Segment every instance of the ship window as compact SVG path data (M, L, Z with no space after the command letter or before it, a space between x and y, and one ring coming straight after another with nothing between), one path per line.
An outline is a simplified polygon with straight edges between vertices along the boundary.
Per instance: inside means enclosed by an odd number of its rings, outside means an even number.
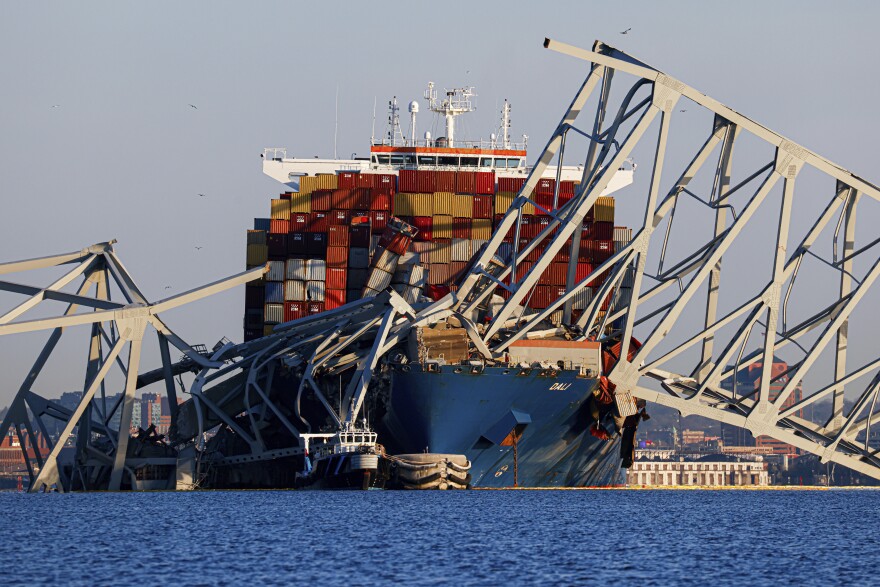
M500 168L506 168L507 166L507 160L503 158L497 158L499 159L495 159L495 167Z
M437 165L437 158L434 156L418 156L418 165Z
M415 156L413 155L405 155L404 158L404 164L408 166L416 165L415 164Z
M377 158L377 162L380 164L389 164L389 156L387 155L378 155Z
M492 167L492 158L491 158L485 157L487 158L482 158L481 161L480 166L483 167Z
M404 161L404 157L401 155L392 155L391 158L391 164L394 165L403 165Z
M439 159L439 165L444 166L458 166L459 162L458 161L458 157L445 156L441 156Z
M510 158L508 159L507 160L507 167L510 168L516 168L520 167L521 161L522 160L514 158Z
M478 164L478 157L461 157L461 166L472 167L476 167Z

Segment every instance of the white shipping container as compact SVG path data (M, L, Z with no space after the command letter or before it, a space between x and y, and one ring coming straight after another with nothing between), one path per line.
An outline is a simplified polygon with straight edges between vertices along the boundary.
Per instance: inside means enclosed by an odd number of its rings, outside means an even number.
M381 292L379 292L368 287L364 287L361 297L362 299L365 298L374 297L380 293Z
M326 277L326 261L319 259L307 259L305 266L307 281L325 281Z
M478 254L480 250L480 248L488 242L487 240L477 239L471 239L471 247L472 255L474 256Z
M406 286L401 294L405 301L410 304L418 303L423 288L415 286Z
M264 307L264 322L268 324L273 323L279 323L283 322L284 307L283 304L266 304Z
M398 266L409 264L417 265L421 263L420 254L415 252L408 252L401 256L398 262Z
M456 262L466 262L470 260L472 255L471 248L471 243L469 239L453 238L452 242L451 261Z
M266 280L269 281L283 282L285 279L285 261L269 261L269 270L266 276Z
M378 249L373 258L372 266L382 270L390 274L393 274L397 266L400 255L396 253L383 249Z
M615 227L613 234L613 240L622 242L627 243L632 239L632 228L622 227Z
M305 285L304 281L298 280L288 280L285 284L285 301L305 301Z
M306 281L307 277L305 267L305 259L288 259L286 266L286 279L293 280Z
M377 267L374 267L369 276L367 281L366 288L378 291L383 291L389 287L393 275Z
M320 302L325 300L325 283L322 281L308 281L306 284L306 296L308 301L313 301Z

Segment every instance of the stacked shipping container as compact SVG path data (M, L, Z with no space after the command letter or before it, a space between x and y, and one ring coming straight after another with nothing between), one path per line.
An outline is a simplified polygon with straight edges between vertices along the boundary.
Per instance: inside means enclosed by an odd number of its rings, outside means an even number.
M401 170L399 175L345 172L300 178L300 192L286 193L271 201L269 219L256 219L247 236L247 266L271 264L267 277L246 287L245 340L268 334L276 324L334 308L391 287L414 304L425 290L436 296L455 288L472 258L491 237L525 180L518 178L498 178L497 186L494 173L410 170ZM601 198L586 219L579 245L576 280L581 280L632 237L628 230L614 227L614 198ZM554 179L540 179L525 210L520 230L520 250L551 224L549 213L567 203L575 195L575 182L562 181L557 192ZM545 308L564 294L570 253L565 246L541 277L528 302L532 308ZM578 311L589 303L592 292L588 290L574 298L573 307ZM541 246L526 258L527 267L541 257ZM402 227L407 224L418 229L413 239ZM505 243L513 243L513 231L504 236ZM397 216L404 225L390 221Z

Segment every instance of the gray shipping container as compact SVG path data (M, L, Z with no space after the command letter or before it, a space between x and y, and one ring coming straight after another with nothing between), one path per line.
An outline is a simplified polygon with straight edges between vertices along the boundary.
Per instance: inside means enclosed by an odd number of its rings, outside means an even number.
M348 267L355 269L366 269L369 267L370 257L368 248L354 247L349 249Z
M325 283L322 281L308 281L306 284L306 294L308 301L316 301L320 302L325 300Z
M284 308L283 304L266 304L264 308L265 324L274 324L283 322Z
M422 288L417 286L406 286L402 294L401 294L407 303L412 304L417 303L422 295Z
M465 262L470 261L472 255L471 250L471 244L469 239L453 238L452 242L451 261L456 262Z
M326 261L319 259L308 259L305 264L306 278L307 281L326 281Z
M380 236L372 236L371 239L369 252L371 256L376 252L380 238Z
M285 279L285 261L269 261L269 270L265 277L267 281L283 282Z
M368 288L377 291L384 291L391 284L392 274L385 271L375 266L372 270L368 278L366 286Z
M305 282L300 280L287 280L285 283L285 301L305 301Z
M423 267L418 265L405 264L407 265L398 265L397 269L394 274L392 279L392 283L407 285L416 285L420 286L426 284L426 273Z
M305 259L288 259L286 266L286 279L291 280L306 281L307 277L305 267Z
M592 300L592 290L588 287L587 287L574 294L572 301L572 308L580 310L586 309L586 308Z

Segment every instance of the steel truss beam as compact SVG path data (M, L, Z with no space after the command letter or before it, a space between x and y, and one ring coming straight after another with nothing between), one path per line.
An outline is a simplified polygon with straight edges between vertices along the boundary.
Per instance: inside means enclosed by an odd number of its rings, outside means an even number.
M132 460L128 448L143 337L148 324L158 331L167 399L175 412L177 407L176 392L171 374L169 342L193 361L206 367L221 367L222 363L209 361L171 331L158 316L158 312L181 306L262 276L268 268L257 268L155 303L150 304L113 251L114 241L97 244L77 252L11 263L0 264L0 274L26 271L77 263L75 267L44 288L5 281L0 282L0 289L29 296L26 300L0 317L0 335L50 330L49 339L19 389L6 416L0 424L0 437L5 437L11 428L23 441L21 447L30 478L29 491L52 489L63 492L78 489L120 489L124 478L129 479L132 488L139 488L133 467L154 462L149 458ZM66 330L79 325L89 325L91 330L83 394L74 410L65 409L35 393L32 388ZM28 320L15 320L48 300L68 303L62 315ZM106 400L109 374L115 365L124 379L119 398L111 407ZM61 435L53 442L43 421L44 415L65 423ZM111 301L111 280L128 302ZM60 466L61 453L67 450L74 452L69 467ZM62 289L81 278L82 284L72 294ZM36 422L49 451L42 448L33 426ZM118 415L116 430L110 425ZM87 295L94 287L94 295Z
M880 243L875 230L859 243L856 227L857 210L880 200L880 188L641 61L597 41L591 51L547 39L544 47L590 63L589 74L551 137L533 171L492 238L464 280L451 306L463 315L484 305L498 286L510 275L509 297L484 334L483 340L494 355L546 324L557 309L563 309L564 322L581 328L582 336L621 342L621 358L608 375L620 389L690 414L698 414L768 436L880 479L880 464L866 434L879 419L880 363L876 350L859 347L860 368L847 368L848 354L852 354L851 319L859 308L865 309L880 271ZM632 194L624 196L628 210L637 205L642 221L628 243L620 243L613 255L579 283L574 276L583 219L607 185L611 175L639 144L653 139L650 181L639 205ZM528 196L552 160L561 166L568 135L586 108L590 92L601 86L594 116L589 117L592 132L576 131L589 139L584 176L570 202L552 214L550 226L520 251L517 231L511 257L502 255L505 234L517 230ZM670 137L690 130L692 125L676 126L676 104L684 98L711 113L708 135L682 170L670 169L667 154ZM542 274L562 247L571 247L567 293L548 307L516 320ZM837 300L827 303L802 286L807 259L816 260L839 281ZM724 283L737 266L721 260L749 248L757 266L764 261L770 273L749 275L745 283ZM608 89L613 75L616 85L628 75L634 80L605 131L605 113L613 110ZM708 241L691 228L695 214L683 206L695 199L702 205L701 222L712 229ZM771 163L755 169L753 162L743 166L743 180L731 181L739 159L760 160L762 149L774 152ZM839 211L831 259L824 258L814 245L828 233ZM570 302L581 290L594 286L593 298L576 320ZM544 242L546 252L527 274L517 267L526 256ZM804 417L804 407L817 407L824 398L831 398L830 411L814 421ZM800 193L824 184L827 196L818 207ZM785 373L774 372L774 363L781 350L794 357ZM737 388L744 371L757 373L755 389ZM766 236L772 236L767 245L749 242L757 225ZM824 369L832 383L808 385ZM792 327L787 320L792 312L805 317ZM868 385L854 393L846 393L862 378ZM710 172L702 171L713 155L717 158ZM642 342L638 349L630 345L633 335ZM833 364L820 360L827 349ZM601 288L594 288L600 276L607 277ZM810 167L809 182L801 171ZM690 214L685 222L675 215Z

